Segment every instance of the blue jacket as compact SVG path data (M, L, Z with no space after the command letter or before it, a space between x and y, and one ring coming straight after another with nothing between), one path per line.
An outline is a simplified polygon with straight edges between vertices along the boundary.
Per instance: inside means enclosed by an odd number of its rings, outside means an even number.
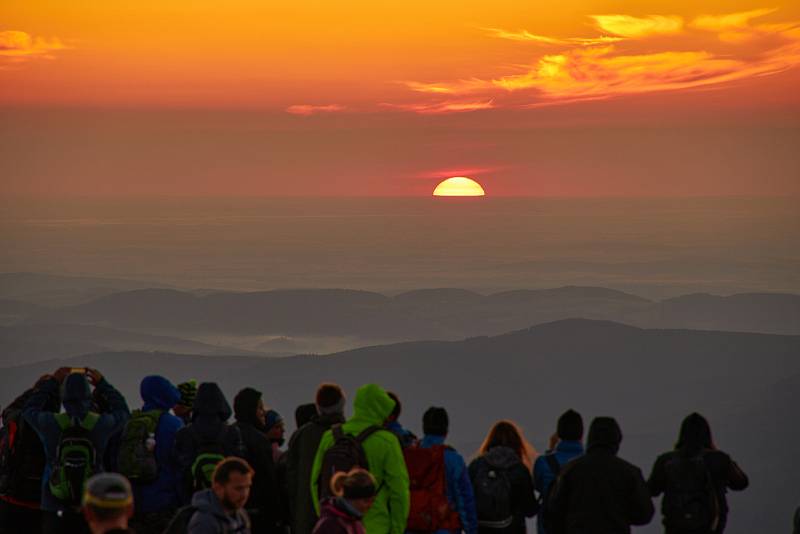
M42 510L55 512L68 508L65 504L53 496L49 487L50 474L57 459L56 455L61 432L54 413L44 410L49 398L59 390L59 382L54 378L49 378L39 382L24 408L23 416L28 423L37 433L42 442L46 457L46 465L42 480ZM109 409L108 413L102 413L89 435L96 452L95 472L103 471L102 459L109 440L113 435L120 431L129 417L129 411L124 397L103 378L96 386L96 390L103 398ZM82 419L89 413L91 405L91 392L85 376L74 374L68 376L64 384L62 399L66 413L73 418Z
M149 485L134 485L134 500L138 512L146 513L177 508L180 504L179 495L180 473L172 452L176 433L183 425L182 420L168 411L180 401L180 392L169 380L160 376L147 376L141 382L140 393L144 403L142 411L159 410L163 412L159 420L155 435L155 454L158 467L158 479Z
M534 487L540 496L545 496L550 485L554 480L556 476L552 471L546 459L547 455L554 454L559 466L563 466L569 461L584 454L584 448L581 441L559 441L555 449L544 455L540 455L535 462L533 472ZM542 524L541 513L537 520L537 528L538 534L546 534Z
M412 432L402 426L399 422L396 420L386 424L386 429L396 435L400 443L403 448L413 445L417 438Z
M456 450L447 447L444 454L447 490L447 496L451 506L459 514L463 531L467 534L476 534L478 530L478 524L474 493L467 468L462 456ZM435 445L443 445L445 440L444 436L425 435L419 444L420 448L428 448ZM443 534L449 531L441 530L437 534Z

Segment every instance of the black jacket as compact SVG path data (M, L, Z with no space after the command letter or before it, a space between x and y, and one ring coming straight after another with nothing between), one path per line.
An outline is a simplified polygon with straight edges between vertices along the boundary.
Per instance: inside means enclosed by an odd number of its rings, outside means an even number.
M292 506L291 512L292 534L311 534L317 521L317 517L312 503L310 479L313 462L323 434L334 424L344 423L345 419L340 413L331 415L316 415L307 423L295 431L289 441L288 450L284 456L286 460L286 476L290 501Z
M650 495L640 469L616 456L622 438L617 422L610 418L597 418L593 423L589 433L586 454L568 463L557 478L549 503L553 522L547 534L630 534L630 525L643 525L649 523L654 513L654 509Z
M511 487L511 508L513 516L512 524L505 528L487 528L479 525L479 534L522 534L526 532L525 518L534 516L538 510L538 504L535 496L531 473L520 460L516 453L508 447L497 446L491 449L486 453L471 462L468 469L471 482L475 485L477 474L482 464L488 463L495 468L503 468L507 474ZM481 522L481 516L477 520Z
M719 526L713 533L718 534L723 532L727 521L728 509L726 494L727 489L740 491L746 489L749 484L748 478L735 462L726 453L716 450L707 450L700 453L710 473L712 482L717 492L717 497L720 508ZM659 496L667 490L667 482L666 464L681 452L672 451L661 455L657 459L647 483L652 496ZM667 530L667 534L696 534ZM709 534L706 532L697 534Z

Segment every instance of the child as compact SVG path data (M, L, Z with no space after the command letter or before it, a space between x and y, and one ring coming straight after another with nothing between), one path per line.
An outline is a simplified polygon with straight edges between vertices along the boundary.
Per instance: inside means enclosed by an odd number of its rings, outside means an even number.
M335 474L331 481L331 487L335 497L329 499L322 504L320 517L314 529L313 534L366 534L361 519L374 502L376 490L374 477L367 471L360 468L356 468L347 473L342 472Z

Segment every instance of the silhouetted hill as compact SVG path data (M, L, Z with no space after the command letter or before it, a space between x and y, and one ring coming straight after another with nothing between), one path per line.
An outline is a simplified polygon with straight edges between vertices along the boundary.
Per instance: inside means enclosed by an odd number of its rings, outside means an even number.
M0 323L7 324L12 323L44 310L44 307L32 303L8 299L0 299Z

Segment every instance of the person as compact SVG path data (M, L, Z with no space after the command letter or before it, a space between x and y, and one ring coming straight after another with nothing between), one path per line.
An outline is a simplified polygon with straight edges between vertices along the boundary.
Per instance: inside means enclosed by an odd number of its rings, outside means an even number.
M298 428L291 436L286 455L286 470L289 500L291 504L291 522L293 534L311 534L317 521L311 497L311 471L316 453L323 435L332 425L344 423L344 411L346 398L342 390L338 385L325 383L318 386L315 397L315 414L308 423Z
M175 415L181 419L186 426L191 422L192 408L197 392L197 384L196 380L192 379L177 385L178 389L180 392L180 400L173 409Z
M298 406L295 410L295 417L296 429L299 429L318 415L317 407L315 403L307 403Z
M45 468L45 456L39 437L22 416L23 408L35 390L35 386L25 391L2 411L2 439L0 439L0 534L34 534L39 532L42 523L41 504L41 495L42 475ZM52 391L44 407L45 411L56 413L60 410L61 403L58 391Z
M444 407L431 407L423 414L423 438L418 445L419 449L441 454L441 458L444 476L444 495L449 513L440 515L435 532L443 534L462 531L466 534L478 534L478 522L473 490L466 464L462 456L452 447L445 444L449 429L449 416ZM437 496L432 497L425 488L418 488L424 510L427 503L436 500ZM407 463L410 472L412 467L408 460L413 456L415 447L405 449ZM412 482L412 513L415 509L414 486ZM425 479L424 472L420 479ZM429 489L435 485L428 485ZM409 525L409 530L413 530Z
M195 493L192 498L192 505L195 510L190 519L186 532L190 534L224 534L229 533L250 534L251 530L249 517L245 509L249 496L252 484L253 471L250 465L243 459L236 457L228 457L221 461L214 470L212 487Z
M570 461L584 454L584 448L582 443L584 427L581 415L577 412L571 409L563 413L558 419L556 432L551 438L550 446L545 455L540 455L536 460L533 471L534 487L540 497L540 512L537 517L537 530L539 534L546 534L545 517L547 513L547 499L552 483L565 464Z
M129 520L134 513L134 498L130 483L124 476L116 473L101 473L94 476L87 481L86 488L82 502L83 506L82 511L92 534L116 534L135 533L129 527Z
M340 430L344 435L357 436L366 430L368 434L361 444L369 471L375 479L378 488L374 504L364 516L363 523L368 534L402 534L405 529L409 508L409 479L399 441L392 433L383 428L396 403L389 397L384 389L375 384L367 384L357 390L353 404L354 414L342 426L335 425L324 433L315 456L310 479L312 486L311 494L315 510L319 512L319 497L321 484L328 483L327 479L321 480L323 462L327 451L335 446L334 430Z
M110 438L123 428L130 415L126 400L96 369L62 367L52 375L45 375L37 383L35 390L24 407L23 418L35 430L41 441L45 452L46 464L42 479L41 507L43 512L42 529L45 534L60 532L72 534L88 530L85 521L78 511L87 475L103 471L104 452ZM97 390L109 408L109 412L100 414L90 411L92 396L90 384ZM61 387L61 399L65 412L57 414L46 410L49 399ZM74 453L85 466L79 470L75 469L74 457L69 458Z
M793 534L800 534L800 507L798 507L795 512L793 522Z
M399 418L402 412L402 405L398 396L393 392L387 392L390 398L395 401L395 407L388 419L386 426L392 433L396 435L400 443L403 448L411 446L417 441L417 437L410 431L404 428L399 421Z
M178 486L182 504L188 502L194 491L211 486L214 466L226 456L242 455L243 446L239 433L226 423L233 412L218 384L210 382L200 384L192 409L192 422L178 431L175 437L174 458L183 482Z
M266 411L265 418L265 424L264 431L271 444L273 460L276 465L280 462L281 456L285 453L281 448L285 442L285 424L283 418L277 411L271 409Z
M176 434L183 426L183 421L169 411L180 402L181 396L177 387L164 377L156 375L144 377L140 384L140 395L143 401L142 409L134 411L123 432L119 459L117 463L123 474L131 478L136 504L136 513L131 525L138 534L161 533L180 504L178 487L181 480L179 468L174 460L173 451ZM141 450L142 438L155 440L149 454ZM148 461L156 468L146 476L141 470Z
M631 525L645 525L652 519L654 508L640 469L617 456L622 439L622 433L617 421L610 417L596 417L590 426L586 453L565 465L555 483L549 505L553 521L548 523L548 534L574 534L588 532L601 532L609 534L629 534Z
M271 443L264 432L266 424L266 412L261 392L249 387L241 390L234 399L235 427L240 433L243 445L242 457L247 460L254 472L250 494L246 507L251 518L253 532L278 532L282 530L286 500L282 493L273 459Z
M538 506L535 498L531 473L532 460L535 455L535 450L525 439L520 428L511 421L501 420L491 428L479 451L479 456L469 464L469 473L475 495L479 534L518 534L526 532L525 519L537 514Z
M365 529L361 520L374 503L376 490L375 478L365 469L356 468L347 473L337 473L331 480L334 497L323 502L320 518L313 529L313 534L365 534Z
M728 507L726 496L726 489L738 491L746 489L749 482L745 474L729 455L717 449L713 441L710 427L707 420L699 413L692 413L683 420L675 449L658 457L648 480L651 496L657 497L663 493L662 506L663 523L667 534L719 534L723 532L727 523Z

